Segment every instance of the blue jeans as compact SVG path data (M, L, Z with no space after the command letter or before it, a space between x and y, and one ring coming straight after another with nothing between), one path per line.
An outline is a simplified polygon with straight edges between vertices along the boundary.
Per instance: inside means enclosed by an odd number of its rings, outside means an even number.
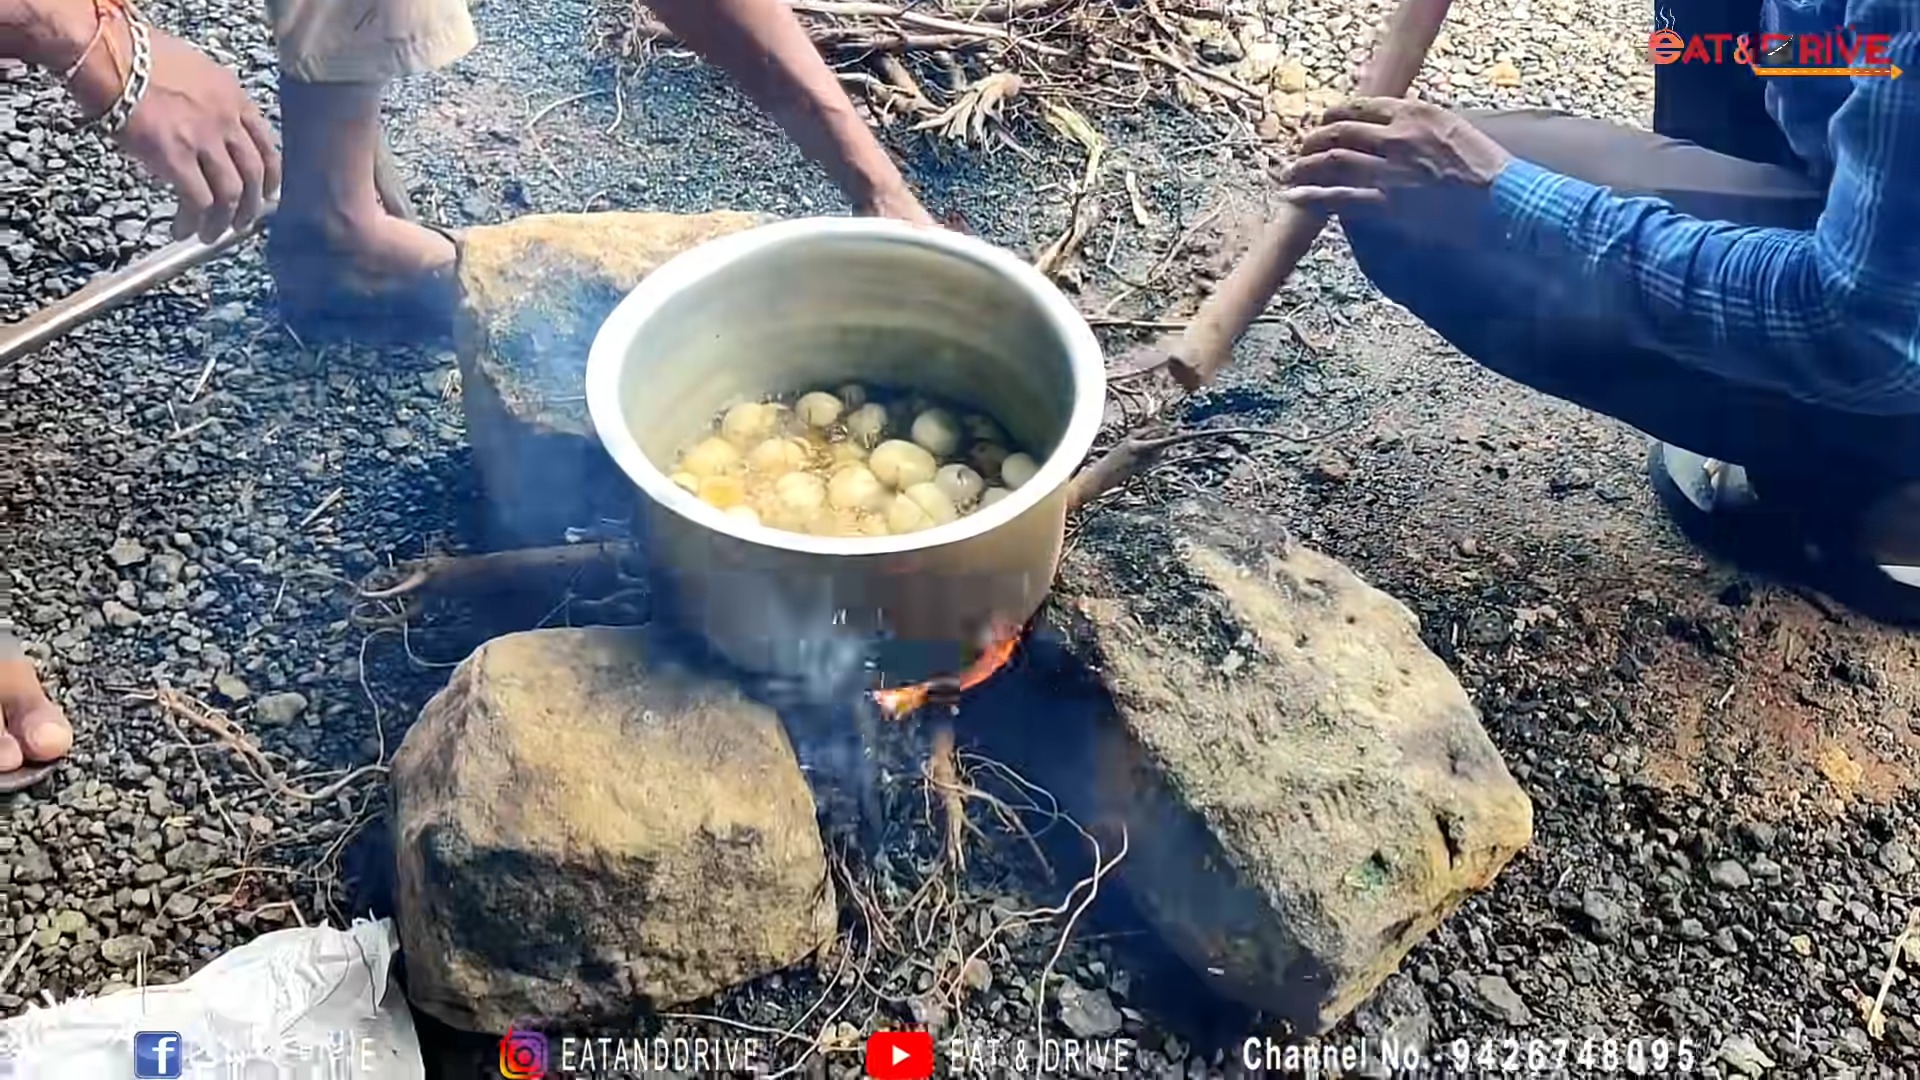
M1624 421L1655 438L1744 466L1766 499L1790 499L1811 509L1855 515L1894 485L1920 479L1920 417L1871 417L1812 406L1767 389L1741 384L1627 343L1605 295L1578 285L1554 261L1506 247L1497 230L1450 236L1432 226L1435 214L1347 214L1341 223L1361 268L1375 285L1476 361L1529 387ZM1511 152L1547 168L1609 187L1622 194L1658 196L1692 216L1764 226L1810 229L1824 203L1824 189L1794 168L1745 158L1659 134L1540 109L1466 115ZM1728 66L1750 84L1760 83L1742 68Z

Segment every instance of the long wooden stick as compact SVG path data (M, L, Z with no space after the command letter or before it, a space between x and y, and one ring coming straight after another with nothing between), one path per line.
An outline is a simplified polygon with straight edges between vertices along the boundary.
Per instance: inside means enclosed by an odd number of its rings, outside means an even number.
M1235 343L1263 311L1317 237L1327 220L1316 212L1285 204L1260 238L1205 301L1170 354L1167 367L1177 383L1189 393L1209 383L1230 361ZM1359 94L1372 97L1401 97L1407 93L1445 19L1452 0L1402 0L1359 82Z
M420 593L484 593L507 588L530 577L612 570L636 552L633 545L620 541L604 541L465 555L438 555L423 557L377 574L386 583L377 588L363 585L358 594L360 600L394 600Z

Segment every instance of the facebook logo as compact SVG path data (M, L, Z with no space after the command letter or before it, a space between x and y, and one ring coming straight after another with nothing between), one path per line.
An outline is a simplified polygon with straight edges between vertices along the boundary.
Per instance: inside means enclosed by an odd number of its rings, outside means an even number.
M162 1032L144 1031L136 1033L134 1039L135 1079L140 1080L178 1080L183 1074L184 1043L178 1032Z

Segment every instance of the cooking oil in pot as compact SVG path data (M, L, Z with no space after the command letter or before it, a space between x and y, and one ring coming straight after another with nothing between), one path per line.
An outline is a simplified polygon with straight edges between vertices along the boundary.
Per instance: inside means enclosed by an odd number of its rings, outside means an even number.
M670 476L675 484L711 506L751 524L824 537L878 537L908 534L945 524L993 504L1032 478L1038 467L1034 457L1013 447L1000 424L925 395L849 385L735 404L716 416L708 433L680 449Z

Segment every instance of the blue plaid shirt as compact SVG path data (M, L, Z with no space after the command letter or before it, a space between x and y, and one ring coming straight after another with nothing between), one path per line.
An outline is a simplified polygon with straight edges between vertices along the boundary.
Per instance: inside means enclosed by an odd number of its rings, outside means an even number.
M1819 177L1829 178L1825 207L1811 232L1741 226L1686 217L1659 199L1617 197L1604 188L1515 160L1493 184L1494 211L1513 242L1540 253L1569 253L1594 292L1622 299L1632 341L1737 381L1769 387L1804 401L1850 412L1883 415L1920 414L1920 0L1765 0L1762 26L1769 31L1823 33L1851 24L1861 34L1891 34L1890 58L1906 72L1899 78L1778 78L1769 88L1768 107L1796 152Z

